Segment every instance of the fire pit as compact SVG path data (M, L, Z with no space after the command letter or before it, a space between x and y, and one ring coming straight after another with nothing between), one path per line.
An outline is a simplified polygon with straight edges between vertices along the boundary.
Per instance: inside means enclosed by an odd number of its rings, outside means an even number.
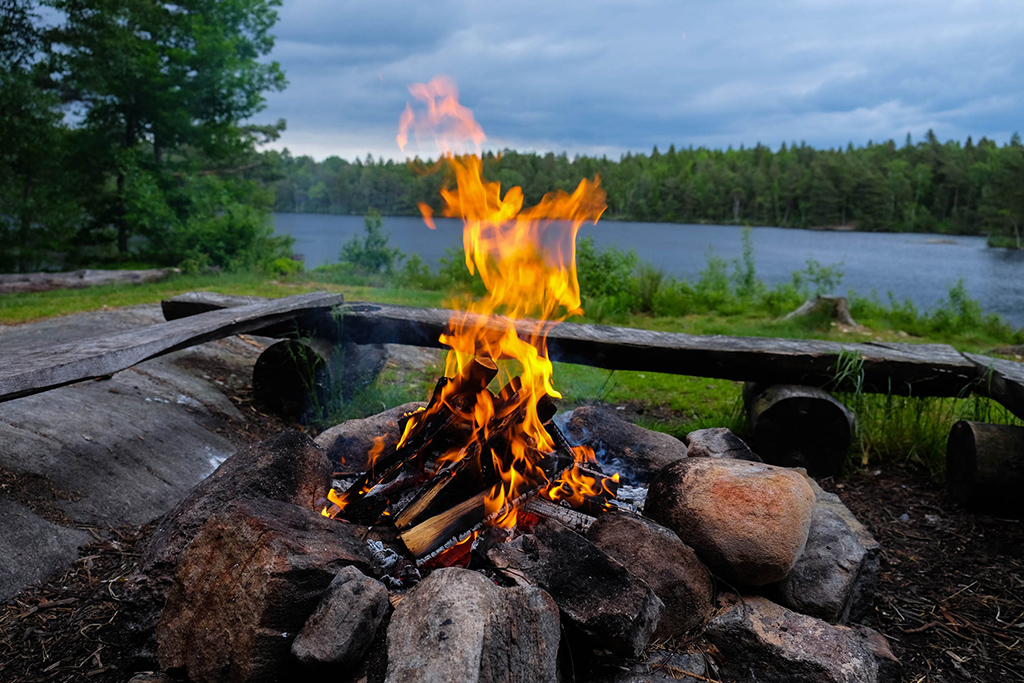
M688 436L695 458L684 443L586 407L556 418L558 397L544 340L552 326L581 309L575 266L575 234L605 210L599 182L584 180L574 193L552 192L536 207L522 209L522 192L485 181L478 156L444 157L457 186L443 191L445 214L464 219L467 267L486 284L487 296L462 303L440 341L449 348L446 370L426 403L335 427L318 437L319 448L302 435L289 433L232 457L159 527L130 586L132 628L143 661L194 681L270 681L315 674L388 681L662 680L653 670L692 680L876 681L893 679L898 667L883 637L865 627L841 625L867 609L877 571L878 544L841 504L798 470L766 465L733 435L710 430ZM407 107L398 139L441 126L479 143L484 135L447 80L437 80L411 89L428 107L425 121ZM655 653L652 641L673 646L670 654ZM620 489L638 504L615 500Z

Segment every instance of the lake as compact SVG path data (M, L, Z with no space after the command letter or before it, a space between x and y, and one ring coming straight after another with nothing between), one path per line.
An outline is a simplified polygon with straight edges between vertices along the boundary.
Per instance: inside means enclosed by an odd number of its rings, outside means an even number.
M757 277L770 284L790 280L792 272L805 268L808 258L825 265L840 264L845 274L839 289L865 295L875 292L884 300L890 291L898 300L910 299L921 310L931 309L945 297L949 287L962 277L971 296L980 302L985 311L998 313L1017 327L1024 327L1024 251L987 248L984 237L896 233L837 232L760 227L752 228ZM742 257L742 227L728 226L604 221L581 228L580 237L592 236L597 247L633 248L642 259L650 262L678 279L695 280L706 265L708 249L728 260ZM274 214L276 232L295 236L295 252L304 255L307 269L337 261L342 245L353 236L364 234L364 217L308 214ZM436 219L437 230L429 230L420 218L410 217L384 217L384 231L390 234L390 244L409 254L416 253L432 265L449 249L461 247L462 223L453 219Z

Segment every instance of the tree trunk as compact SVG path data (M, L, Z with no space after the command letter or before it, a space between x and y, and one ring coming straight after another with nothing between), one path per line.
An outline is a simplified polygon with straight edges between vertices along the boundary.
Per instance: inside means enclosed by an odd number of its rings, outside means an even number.
M851 440L855 417L845 406L823 390L815 387L788 385L769 386L746 383L743 390L744 402L747 410L754 450L765 462L786 467L804 467L812 477L837 475L844 464Z
M1024 487L1024 427L991 424L968 421L960 421L952 426L947 444L946 465L947 491L953 500L967 507L1014 518L1024 517L1024 497L1020 494Z

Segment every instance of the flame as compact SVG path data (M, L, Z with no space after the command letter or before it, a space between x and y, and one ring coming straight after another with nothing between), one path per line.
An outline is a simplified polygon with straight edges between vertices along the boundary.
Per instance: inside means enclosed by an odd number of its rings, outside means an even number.
M488 291L482 299L463 303L460 312L453 315L440 341L449 347L445 376L457 378L476 356L499 360L499 379L504 385L516 374L522 379L521 388L501 411L506 416L519 409L523 417L509 429L501 447L481 454L482 460L489 457L501 481L490 489L485 505L488 518L494 526L513 527L518 498L549 483L538 461L556 448L538 413L538 402L545 396L560 397L552 382L553 366L548 356L546 339L551 327L571 315L582 313L575 258L576 236L584 222L596 223L607 206L598 178L582 181L573 193L559 191L546 194L536 206L524 208L523 189L514 186L502 194L500 184L483 179L483 163L478 155L455 156L451 151L454 143L470 141L478 147L486 138L471 111L458 102L458 92L450 78L438 77L429 83L412 85L409 92L427 108L420 115L408 104L399 121L398 143L404 149L410 130L418 136L429 129L434 132L455 179L455 187L442 189L443 215L463 219L466 265L470 273L478 273ZM487 442L487 428L496 415L492 396L486 389L478 395L467 418L474 428L470 444L481 450ZM465 457L474 448L464 446L442 456L449 463ZM433 211L425 204L420 207L425 222L433 229ZM450 409L455 409L444 390L453 391L451 383L442 389L442 402ZM420 413L409 420L403 444L415 421L430 416ZM584 489L577 483L572 483L573 491Z

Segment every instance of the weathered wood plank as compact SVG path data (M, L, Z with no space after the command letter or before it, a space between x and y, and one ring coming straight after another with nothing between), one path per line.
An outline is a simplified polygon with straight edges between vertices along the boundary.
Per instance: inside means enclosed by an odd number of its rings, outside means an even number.
M165 320L176 320L212 311L244 306L272 300L265 297L228 295L212 292L197 291L185 293L162 301L161 306ZM340 343L340 326L330 310L324 309L299 318L249 331L254 335L285 339L316 338L332 343Z
M941 344L843 343L829 341L727 336L701 336L616 327L563 323L552 328L546 340L552 360L612 369L647 371L755 382L799 384L845 390L854 389L852 378L837 383L837 364L855 359L863 373L862 391L908 395L955 396L965 394L978 375L974 364L950 346ZM342 306L344 339L358 343L396 343L440 348L438 337L446 328L452 311L358 303ZM521 337L530 335L538 325L533 320L516 323ZM494 319L483 324L499 325Z
M1018 417L1024 420L1024 364L1018 362L969 353L962 354L975 364L978 374L978 380L975 392L998 401Z
M74 289L113 284L139 284L164 280L172 273L181 272L176 267L144 270L81 270L66 272L44 272L0 274L0 294L38 292L59 289Z
M12 357L0 358L0 401L21 397L83 380L101 377L123 370L151 358L216 339L295 321L299 324L308 317L320 320L344 300L341 295L317 292L227 309L71 343L61 344Z

